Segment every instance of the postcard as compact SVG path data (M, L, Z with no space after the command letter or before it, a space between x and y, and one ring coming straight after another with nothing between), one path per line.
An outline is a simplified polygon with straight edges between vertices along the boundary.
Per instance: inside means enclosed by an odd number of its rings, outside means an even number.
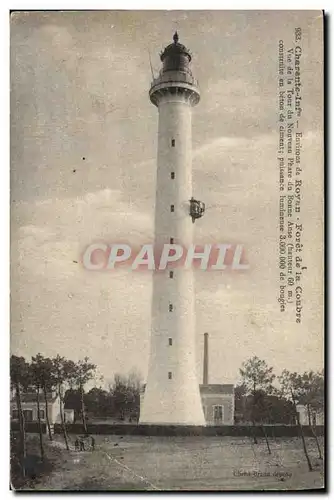
M325 488L324 327L324 14L321 10L195 11L95 11L15 11L11 13L11 84L11 349L10 356L11 486L12 490L49 491L275 491L321 490Z

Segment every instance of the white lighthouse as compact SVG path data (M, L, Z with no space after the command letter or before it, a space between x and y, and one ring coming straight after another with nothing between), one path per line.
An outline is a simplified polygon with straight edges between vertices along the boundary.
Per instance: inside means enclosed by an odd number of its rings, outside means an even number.
M191 55L186 47L180 43L176 32L172 44L168 45L160 56L163 66L158 77L153 80L149 94L151 102L158 108L159 116L155 221L155 248L160 248L165 244L178 244L187 249L193 244L193 222L203 214L205 205L194 199L192 189L192 140L191 127L192 107L198 103L200 98L199 90L190 68ZM176 267L154 272L153 281L151 347L147 382L140 412L140 424L205 425L204 417L196 374L195 337L195 314L193 270L181 267Z

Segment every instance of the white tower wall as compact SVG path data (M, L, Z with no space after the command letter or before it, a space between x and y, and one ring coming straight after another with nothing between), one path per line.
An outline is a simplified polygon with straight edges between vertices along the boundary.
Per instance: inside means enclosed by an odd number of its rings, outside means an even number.
M147 383L140 411L140 424L206 425L203 412L196 373L194 285L192 269L172 266L163 271L154 271L153 278L151 346ZM193 224L189 212L189 201L192 196L192 166L191 113L194 102L191 86L187 84L177 84L163 82L160 86L161 91L156 101L159 112L157 175L155 215L155 247L161 249L162 245L170 242L170 238L187 249L193 242ZM169 277L172 269L174 277ZM170 211L173 204L175 211Z

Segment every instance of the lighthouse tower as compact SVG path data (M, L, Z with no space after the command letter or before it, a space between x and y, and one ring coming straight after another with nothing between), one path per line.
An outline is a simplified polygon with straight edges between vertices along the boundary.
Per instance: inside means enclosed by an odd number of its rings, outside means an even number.
M193 273L191 268L175 267L160 271L154 271L153 279L151 347L147 382L141 405L140 424L206 425L204 417L196 374L194 288ZM178 244L187 249L193 244L193 223L204 213L204 204L194 199L192 189L192 150L191 123L192 107L198 103L200 98L199 90L190 68L191 54L185 46L179 43L178 33L174 33L174 42L166 47L160 57L163 65L158 77L153 80L149 94L151 101L159 110L156 201L155 210L155 248L160 248L165 244Z

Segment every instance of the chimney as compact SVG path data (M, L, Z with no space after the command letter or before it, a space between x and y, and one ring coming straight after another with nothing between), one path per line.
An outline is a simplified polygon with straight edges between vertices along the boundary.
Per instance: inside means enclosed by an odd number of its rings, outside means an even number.
M208 385L208 366L209 362L208 345L208 333L204 333L204 350L203 369L203 385Z

